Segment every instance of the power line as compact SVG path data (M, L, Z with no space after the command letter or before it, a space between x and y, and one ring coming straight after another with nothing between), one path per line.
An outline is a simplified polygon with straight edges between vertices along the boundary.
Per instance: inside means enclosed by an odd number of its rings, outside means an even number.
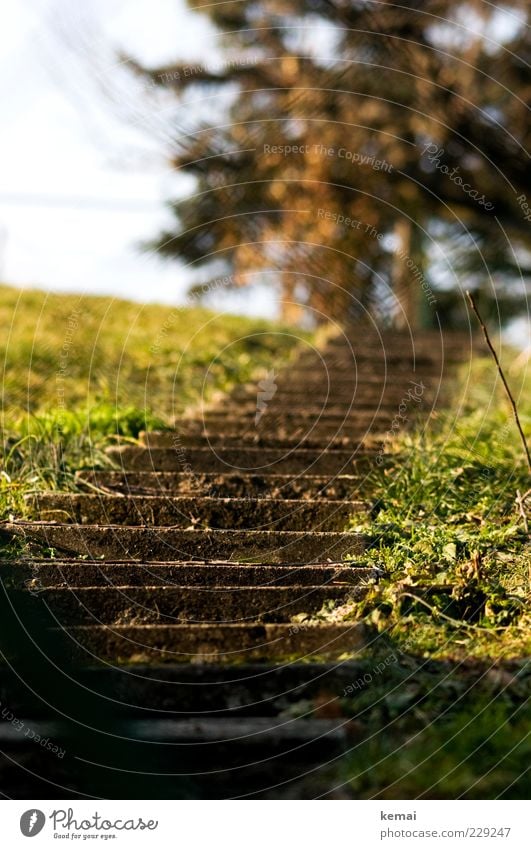
M0 193L0 202L11 205L56 208L81 209L79 210L98 211L105 210L112 211L133 212L160 211L163 207L163 201L139 199L102 199L86 197L42 195L36 194L8 193Z

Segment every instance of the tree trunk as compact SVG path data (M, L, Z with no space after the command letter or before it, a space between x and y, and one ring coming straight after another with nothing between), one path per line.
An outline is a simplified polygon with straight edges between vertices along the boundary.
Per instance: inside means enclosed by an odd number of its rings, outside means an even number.
M420 252L417 248L414 231L416 226L410 219L404 216L396 222L394 234L397 241L394 255L392 273L393 290L397 301L396 310L395 326L400 329L411 328L418 328L420 319L420 303L421 281L417 275L422 271L421 266Z

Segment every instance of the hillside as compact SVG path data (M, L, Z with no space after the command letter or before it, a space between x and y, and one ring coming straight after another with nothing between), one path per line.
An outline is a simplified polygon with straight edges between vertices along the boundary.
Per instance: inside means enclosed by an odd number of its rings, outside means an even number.
M23 510L22 496L36 485L62 488L73 485L73 470L81 465L97 466L108 462L102 450L118 435L134 439L143 428L168 426L188 407L256 376L257 382L269 368L277 369L287 362L299 341L308 335L267 321L211 312L200 307L175 307L141 304L114 298L57 294L0 286L0 320L5 329L0 345L2 380L1 426L4 451L3 472L0 484L1 514Z

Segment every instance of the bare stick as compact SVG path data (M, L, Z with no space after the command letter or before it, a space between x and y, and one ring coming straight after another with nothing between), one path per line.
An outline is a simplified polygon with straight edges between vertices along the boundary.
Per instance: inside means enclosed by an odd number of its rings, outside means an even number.
M529 529L525 507L525 494L523 497L519 490L516 490L516 502L519 514L523 520L524 528L526 533L528 533Z
M466 295L482 329L485 339L494 359L501 379L512 408L514 417L521 439L527 460L528 469L531 473L531 455L520 421L516 404L504 374L496 352L492 344L486 327L471 294L467 289Z

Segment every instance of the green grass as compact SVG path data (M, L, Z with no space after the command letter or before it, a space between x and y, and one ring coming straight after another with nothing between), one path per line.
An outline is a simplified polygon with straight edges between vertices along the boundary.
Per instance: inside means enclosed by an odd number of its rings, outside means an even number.
M531 787L529 776L529 762L531 747L525 703L514 704L509 697L498 694L486 697L480 684L472 694L461 695L455 681L444 681L428 693L418 685L426 682L408 682L400 696L387 693L382 699L380 722L376 722L342 765L342 779L357 798L404 799L426 798L461 799L527 798ZM445 701L450 694L454 701L450 704Z
M389 443L391 465L373 469L364 487L377 503L377 512L366 525L353 526L377 537L368 559L383 566L387 575L362 602L321 614L364 620L381 641L357 661L369 678L344 696L340 708L354 731L353 751L328 778L328 786L344 784L352 796L387 798L523 798L530 792L526 773L530 752L524 713L530 695L529 670L521 660L529 655L531 558L524 520L516 508L515 495L531 487L520 443L492 362L485 358L462 370L445 413L440 412L422 429L397 434ZM72 488L75 468L109 464L103 449L119 435L134 440L145 427L165 427L199 399L287 364L295 349L291 331L265 322L227 316L216 317L206 310L145 306L102 298L59 296L0 287L0 313L8 332L1 343L4 378L2 413L4 460L0 476L0 505L4 517L24 514L24 495L36 488ZM510 373L527 435L531 439L531 381L521 370Z
M310 336L267 321L217 314L199 307L187 308L145 305L112 298L50 294L36 290L20 290L0 285L0 317L4 331L0 346L0 361L3 367L1 417L3 461L0 477L0 513L5 519L10 513L23 514L25 493L41 488L71 488L76 467L109 465L103 449L118 436L135 439L142 429L169 427L185 410L241 382L257 379L270 367L277 370L288 363L298 340Z
M529 532L531 500L526 501L523 517L515 501L517 492L526 493L531 485L523 448L492 360L479 359L460 371L446 413L439 412L422 428L397 435L390 446L390 463L371 474L370 480L378 511L369 524L351 526L377 535L368 559L384 568L386 576L361 602L342 610L342 617L363 620L384 645L367 653L367 680L360 677L343 703L343 711L359 730L359 741L330 780L346 786L350 795L361 798L529 798L529 722L531 622L530 592L531 562ZM531 381L522 368L514 369L508 356L505 361L528 441L531 436Z
M529 604L531 568L528 529L515 501L517 492L525 493L531 485L522 447L492 360L479 359L462 372L456 384L454 398L446 413L439 413L422 429L397 436L393 442L391 464L370 476L379 511L369 527L378 540L369 556L386 570L386 578L371 591L365 603L351 613L365 616L379 633L385 633L409 652L435 658L474 656L481 658L520 657L529 652L530 609ZM520 393L520 413L527 436L531 436L531 380L520 370L510 378ZM529 518L530 499L524 511Z

